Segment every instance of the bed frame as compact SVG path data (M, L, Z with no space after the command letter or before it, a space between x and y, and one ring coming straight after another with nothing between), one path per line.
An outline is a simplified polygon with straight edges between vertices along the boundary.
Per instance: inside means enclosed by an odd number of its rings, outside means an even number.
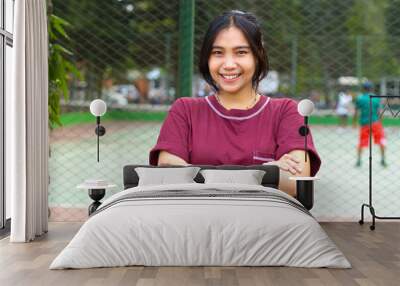
M278 188L279 180L279 169L277 166L269 165L253 165L249 166L229 165L221 165L217 166L207 165L190 165L192 166L199 167L202 169L210 169L233 170L246 170L250 169L255 170L262 170L267 171L262 180L262 185L266 187ZM123 179L124 189L135 187L138 185L139 179L138 175L134 169L138 167L159 168L181 168L186 166L162 166L140 165L126 165L123 169ZM313 206L313 185L305 184L301 184L297 183L297 198L309 211ZM204 179L199 172L194 179L195 182L200 183L204 183ZM305 190L305 185L307 187Z

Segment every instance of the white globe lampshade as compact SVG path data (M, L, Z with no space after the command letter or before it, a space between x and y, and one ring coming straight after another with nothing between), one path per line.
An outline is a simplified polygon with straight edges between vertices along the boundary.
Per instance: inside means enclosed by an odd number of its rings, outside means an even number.
M314 104L311 100L307 99L302 99L298 104L298 111L300 115L304 116L308 116L313 112L314 108Z
M102 100L100 99L96 99L92 101L90 105L90 111L93 115L97 117L97 116L101 116L105 114L107 109L106 103Z

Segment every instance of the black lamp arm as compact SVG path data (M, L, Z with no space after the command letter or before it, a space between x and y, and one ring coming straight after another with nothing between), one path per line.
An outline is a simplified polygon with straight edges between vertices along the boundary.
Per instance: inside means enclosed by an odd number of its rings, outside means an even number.
M307 135L309 134L308 121L308 116L304 116L304 125L299 128L299 134L304 137L305 137L304 145L305 153L305 162L307 162L308 147L307 142Z
M106 132L106 130L104 126L100 125L100 116L96 116L96 124L95 133L97 136L97 162L99 162L99 137L104 135Z
M309 131L308 126L308 116L305 116L304 119L305 126L306 130L305 139L305 162L307 162L307 156L308 152L307 139Z
M100 120L100 116L97 116L96 119L96 124L97 124L96 128L96 132L95 132L97 136L97 162L99 162L99 134Z

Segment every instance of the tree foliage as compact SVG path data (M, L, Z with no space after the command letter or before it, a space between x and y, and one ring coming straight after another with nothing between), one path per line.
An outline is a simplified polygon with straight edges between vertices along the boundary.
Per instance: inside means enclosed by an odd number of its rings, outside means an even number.
M60 121L60 100L63 96L66 101L69 95L68 79L70 75L79 76L79 72L72 61L67 58L73 54L58 42L62 39L69 40L69 36L65 31L65 27L69 26L69 23L63 19L51 13L48 20L49 48L49 54L48 65L49 69L48 73L49 79L49 98L48 102L49 116L49 120L50 126L58 125L62 125Z
M377 80L384 75L399 75L400 2L399 0L384 0L380 1L368 0L279 0L275 1L255 0L236 1L232 0L195 0L195 63L197 60L201 41L210 21L221 12L232 9L239 9L253 12L257 17L262 27L272 69L277 70L287 81L296 83L296 93L301 95L315 89L328 93L331 88L334 80L341 76L355 76L361 69L362 75ZM64 45L74 53L74 60L86 69L86 80L89 84L89 89L99 91L102 79L110 74L115 79L123 79L128 69L146 70L155 67L166 67L169 60L169 73L175 74L178 60L177 50L179 37L178 25L179 13L179 1L151 0L52 0L56 14L68 20L72 25L66 28L72 39ZM362 38L361 55L357 55L357 39L360 35ZM357 63L357 57L361 56L361 63Z
M124 79L127 69L135 69L144 70L165 64L166 45L166 35L177 36L176 18L178 14L178 6L176 1L163 1L159 0L149 1L107 0L71 0L67 1L59 0L53 0L54 8L57 13L73 24L68 30L72 40L67 44L68 48L74 52L76 61L85 69L86 80L89 85L89 89L97 92L87 95L91 98L98 96L101 88L101 83L104 78L111 76L115 79ZM172 39L173 46L168 48L173 52L171 56L176 58L177 37ZM174 68L174 60L172 63Z

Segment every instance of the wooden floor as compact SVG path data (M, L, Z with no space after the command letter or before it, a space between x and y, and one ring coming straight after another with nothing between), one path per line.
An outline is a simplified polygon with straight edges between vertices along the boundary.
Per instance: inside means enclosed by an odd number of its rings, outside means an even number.
M59 286L66 285L70 286L81 285L135 285L139 286L162 285L172 286L187 285L225 285L229 286L240 285L258 286L265 285L350 285L400 285L400 223L379 221L375 231L370 231L367 224L362 226L355 223L325 223L321 224L331 238L335 242L352 264L353 268L348 270L332 269L312 269L281 267L132 267L77 270L48 270L49 265L54 258L59 253L80 227L80 223L51 223L49 233L42 238L28 244L10 244L8 238L0 240L0 285L4 286L31 285L54 285Z

